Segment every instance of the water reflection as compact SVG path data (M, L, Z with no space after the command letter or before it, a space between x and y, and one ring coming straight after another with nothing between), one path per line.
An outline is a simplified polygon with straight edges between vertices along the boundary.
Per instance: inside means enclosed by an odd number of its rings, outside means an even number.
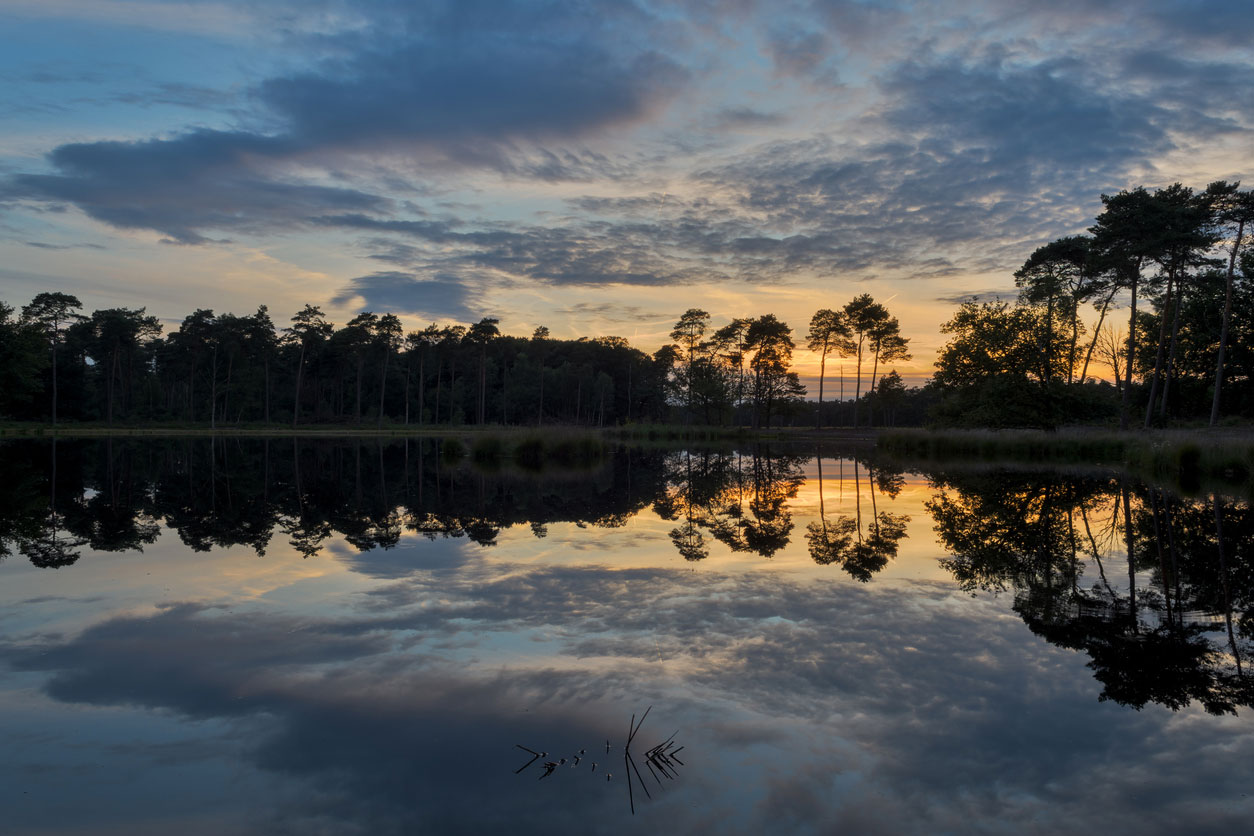
M1253 813L1244 783L1254 739L1248 720L1254 533L1247 503L1185 498L1106 476L960 471L919 475L864 458L758 448L678 451L622 449L593 470L484 471L439 457L433 445L319 440L185 440L58 443L0 446L0 534L4 635L0 640L0 797L13 832L487 832L621 832L626 815L618 761L614 781L592 780L589 762L541 781L517 777L516 742L548 755L522 777L605 739L621 742L630 714L651 703L682 736L689 770L637 811L640 829L692 832L1055 832L1085 825L1113 832L1235 832ZM70 804L37 799L43 786L69 787ZM944 579L905 570L943 559Z
M889 465L876 465L868 463L865 467L870 506L869 520L865 527L862 512L862 480L856 460L851 468L855 494L855 514L829 517L825 510L822 456L817 456L819 503L819 519L807 526L807 539L811 556L818 564L838 564L856 580L867 582L893 558L897 555L900 542L906 535L907 515L877 510L876 491L895 499L905 481L902 472ZM840 481L843 490L844 462L840 459Z
M1100 698L1139 708L1153 702L1180 709L1195 700L1215 714L1254 704L1254 684L1247 670L1254 630L1253 563L1254 525L1249 506L1222 502L1219 498L1186 499L1110 477L992 471L939 476L935 484L944 490L927 504L941 542L953 555L942 561L966 590L1013 590L1014 608L1031 630L1055 644L1085 652L1103 689ZM1116 577L1111 562L1123 565L1124 577Z
M195 552L244 544L263 556L277 532L301 555L312 558L337 533L358 550L394 547L407 531L431 538L465 537L481 545L493 545L503 529L525 522L537 538L546 536L549 525L563 521L596 528L620 528L647 506L662 519L679 523L669 534L677 552L690 561L708 557L707 537L737 551L771 557L788 546L794 526L791 502L805 482L804 465L811 457L757 446L744 450L667 451L624 447L594 470L514 471L476 468L471 461L441 459L439 441L365 441L220 439L114 440L0 445L0 469L20 476L7 486L17 496L0 515L0 555L18 551L42 567L74 564L83 545L94 551L139 551L156 539L163 521ZM838 561L865 581L895 554L903 534L902 516L875 511L876 490L894 497L901 475L880 469L863 472L872 511L864 528L861 511L862 479L854 464L850 469L858 501L853 552ZM816 562L834 562L816 551Z

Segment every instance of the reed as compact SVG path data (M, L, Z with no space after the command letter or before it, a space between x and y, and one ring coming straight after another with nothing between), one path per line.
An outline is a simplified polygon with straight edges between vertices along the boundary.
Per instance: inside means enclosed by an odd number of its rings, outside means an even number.
M1047 464L1086 464L1115 466L1149 478L1172 481L1186 492L1196 492L1205 481L1254 488L1254 438L1243 432L1162 431L1147 433L1117 433L1076 430L1055 432L1019 430L956 430L950 431L900 430L881 433L876 448L897 457L938 461L971 460L1025 462Z

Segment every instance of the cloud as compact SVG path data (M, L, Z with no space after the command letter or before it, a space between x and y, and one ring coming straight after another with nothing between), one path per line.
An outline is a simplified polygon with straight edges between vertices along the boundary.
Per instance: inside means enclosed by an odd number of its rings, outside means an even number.
M53 244L44 242L32 241L25 241L25 245L31 247L48 250L60 250L79 249L84 248L101 250L106 249L103 245L91 243L61 244Z
M122 229L153 229L184 245L208 242L203 233L212 230L259 233L294 227L313 215L333 211L384 210L391 202L354 189L291 182L275 177L269 167L296 149L288 140L247 133L202 129L173 138L131 142L115 141L62 145L48 157L59 174L16 174L4 190L9 198L73 203L91 217Z
M229 236L330 230L365 234L364 255L432 285L360 275L340 292L408 309L430 308L438 282L468 285L447 307L469 305L467 294L523 284L648 287L732 281L782 283L837 275L854 281L882 274L928 279L1011 270L1038 244L1089 225L1098 194L1152 178L1162 161L1247 135L1254 100L1249 47L1234 34L1251 13L1214 3L1152 2L1136 12L1103 0L1066 0L1057 4L967 4L959 18L923 3L822 0L788 5L685 3L666 9L633 3L524 2L478 0L416 4L359 2L247 12L291 60L248 86L225 89L170 83L114 97L130 104L154 102L224 114L218 127L184 127L151 139L66 143L47 155L47 170L0 178L0 201L22 202L23 211L71 205L118 229L154 229L175 243L198 244ZM51 69L19 77L61 85L73 77ZM441 199L464 201L437 217ZM242 6L226 6L223 20L245 13Z
M721 109L715 114L714 123L716 130L731 130L777 126L787 121L782 115L758 110L748 107L730 107Z
M612 303L577 303L568 307L555 309L555 313L569 315L583 320L595 318L617 323L632 323L655 322L661 320L669 320L671 314L649 311L635 305L623 305Z
M343 61L332 61L313 72L265 80L256 95L286 126L290 134L317 145L378 147L394 143L435 147L452 159L478 164L496 158L511 143L570 139L642 118L655 106L667 100L687 75L675 62L652 50L616 49L611 31L604 31L582 15L559 15L565 25L553 31L544 28L532 17L520 21L520 4L468 3L423 21L422 33L387 39L382 46L359 47ZM542 17L556 18L569 4L555 4L540 11Z
M425 6L396 20L389 8L375 8L371 27L322 38L322 53L331 55L307 71L264 79L251 94L268 129L191 129L160 139L74 143L57 147L47 157L54 174L19 174L0 186L0 198L73 203L94 218L118 228L156 230L183 244L205 243L211 231L259 233L302 226L308 216L340 212L385 212L388 200L354 189L312 183L293 171L306 161L364 152L418 156L430 163L483 166L544 179L585 176L601 164L583 151L561 149L560 144L641 120L665 103L686 80L684 68L629 34L626 27L652 25L640 15L600 19L563 2L539 8L517 2L474 2ZM217 101L214 90L168 84L160 96L164 102L201 107ZM556 28L537 26L536 14Z
M884 90L896 100L884 119L895 130L950 143L955 150L981 150L993 171L1006 167L1067 166L1071 175L1077 169L1101 174L1129 168L1173 147L1163 123L1168 115L1152 98L1124 92L1110 85L1087 85L1080 79L1091 78L1089 67L1065 59L1026 66L1009 66L993 59L971 64L952 58L935 62L911 61L896 69L883 83ZM1042 173L1056 176L1063 172L1053 169Z
M829 39L820 31L776 31L768 38L768 51L777 73L805 78L818 78L822 73L823 63L830 53L831 47ZM830 83L835 83L835 73L828 72L824 80Z
M358 298L362 303L361 309L381 313L417 314L434 318L448 318L466 320L482 315L483 311L472 308L473 299L470 291L460 279L440 275L421 279L410 273L391 271L370 274L352 279L330 300L337 305L348 305Z
M119 708L139 706L199 721L228 720L251 766L286 782L277 796L268 788L266 808L343 825L368 819L372 832L500 828L507 821L517 832L613 832L621 822L622 784L592 783L584 772L564 771L551 782L514 774L516 743L565 755L609 739L618 747L628 713L653 703L649 735L678 728L694 766L641 810L643 827L661 821L682 832L825 832L862 822L859 832L1011 831L1053 832L1079 819L1116 832L1147 817L1171 829L1187 820L1198 832L1222 832L1249 815L1242 780L1254 739L1238 718L1207 718L1152 707L1138 712L1099 702L1082 656L1032 637L1002 600L969 598L943 584L913 583L875 588L769 574L491 563L471 559L455 573L421 571L378 589L359 610L321 617L176 604L142 616L109 616L74 637L50 636L0 644L0 656L17 670L42 676L44 693L65 702L110 708L100 722L119 723ZM1206 752L1187 774L1161 771L1159 763Z

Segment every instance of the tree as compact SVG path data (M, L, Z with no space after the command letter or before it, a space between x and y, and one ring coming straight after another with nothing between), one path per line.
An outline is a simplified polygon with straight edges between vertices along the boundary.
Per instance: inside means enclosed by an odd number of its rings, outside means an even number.
M379 318L375 326L374 337L375 344L382 355L382 362L380 376L380 393L377 426L381 428L384 415L388 364L392 355L398 351L402 345L403 329L399 319L395 314L388 313Z
M897 370L892 370L881 378L876 389L876 399L884 413L884 423L890 427L893 423L893 416L897 407L905 397L906 392L904 383Z
M14 309L0 301L0 415L12 416L17 408L27 407L41 388L39 378L49 362L43 351L48 338L48 332L42 324L24 319L14 320Z
M1152 195L1141 186L1132 191L1122 191L1113 196L1101 195L1104 210L1090 229L1094 237L1092 249L1099 267L1111 271L1113 281L1118 288L1129 291L1130 306L1126 358L1136 357L1137 335L1137 303L1143 265L1161 252L1156 206ZM1126 430L1130 420L1130 399L1132 366L1130 362L1125 364L1125 378L1122 390L1120 428Z
M327 320L319 307L307 304L291 318L292 326L286 329L289 342L295 344L299 350L297 363L293 415L293 427L299 422L302 383L306 358L328 341L334 330L333 325Z
M1056 342L1054 332L1055 324L1060 318L1068 322L1070 333L1066 366L1068 383L1072 382L1076 363L1076 354L1081 325L1079 313L1081 304L1089 300L1100 285L1089 265L1089 254L1091 239L1086 236L1070 236L1057 240L1037 249L1015 274L1016 286L1021 287L1021 297L1030 303L1046 305L1047 313L1043 321L1047 332L1043 341L1046 351ZM1053 367L1052 358L1046 356L1046 368Z
M1223 386L1225 354L1228 341L1232 311L1234 270L1242 244L1246 227L1254 223L1254 190L1238 192L1239 182L1227 183L1223 181L1218 181L1207 187L1215 212L1215 221L1222 231L1232 234L1226 280L1221 332L1219 337L1214 389L1209 424L1214 427L1218 419L1221 393Z
M686 414L686 421L690 421L693 413L694 378L697 354L709 322L710 314L702 309L690 308L682 315L669 335L678 347L679 356L685 359L680 384L685 394Z
M881 362L887 362L910 359L911 355L908 350L908 339L901 336L898 322L895 317L889 317L872 326L868 333L869 346L873 354L873 364L868 394L876 391L878 367ZM868 425L873 424L873 412L868 411Z
M985 426L1019 426L1040 424L1038 388L1030 384L1036 350L1032 336L1036 329L1031 307L1009 305L1004 301L977 303L973 300L964 303L950 320L941 326L941 332L952 336L938 355L934 380L944 394L936 416L945 423Z
M543 425L543 412L545 377L545 360L547 352L546 343L550 336L550 331L546 326L540 325L533 330L532 342L536 349L539 383L538 391L537 426Z
M847 340L853 335L844 312L827 309L821 309L815 313L810 322L810 329L807 335L807 346L810 351L817 352L820 357L820 384L816 422L816 426L821 426L824 388L826 358L829 353L837 349L838 341Z
M729 366L734 366L736 378L733 400L733 419L738 425L739 421L738 412L743 405L745 389L744 363L748 330L751 320L744 318L734 318L731 322L716 331L711 342L713 348Z
M88 353L94 362L98 375L103 377L106 394L106 421L113 423L115 407L120 400L122 411L130 412L136 371L145 374L148 366L142 354L161 333L162 327L155 316L146 316L144 308L134 309L117 308L95 311L82 325Z
M419 423L425 423L425 365L427 353L440 342L440 329L433 323L420 331L411 332L406 338L406 353L407 359L405 397L405 424L409 425L409 384L412 356L416 353L419 359L418 384L418 407Z
M773 412L783 403L800 401L805 391L796 373L790 370L794 344L791 338L791 329L772 314L766 314L751 321L746 336L746 348L754 352L749 365L752 378L752 393L754 412L754 427L762 426L764 416L766 428L770 426Z
M1205 263L1200 253L1211 248L1217 239L1208 227L1210 212L1209 200L1194 195L1193 190L1177 183L1157 191L1153 197L1157 218L1157 250L1151 255L1166 278L1166 297L1161 304L1164 314L1161 320L1151 386L1146 412L1144 426L1149 428L1161 381L1161 399L1160 414L1165 416L1171 373L1177 350L1180 318L1187 268ZM1170 350L1166 349L1166 328L1168 311L1172 319ZM1176 296L1173 304L1173 288Z
M252 359L261 363L263 370L263 420L270 424L271 416L270 408L271 402L271 367L278 348L278 340L273 322L265 305L260 305L257 311L246 321L246 336L248 352Z
M479 347L478 421L480 425L486 423L486 350L489 343L500 336L499 319L489 317L485 317L470 327L466 333L466 341Z
M75 296L62 293L40 293L33 298L31 303L23 308L22 315L23 320L33 323L42 329L48 341L51 360L51 386L52 392L51 415L54 427L58 422L58 349L62 341L63 328L84 318L75 312L83 306Z
M379 318L374 312L365 311L360 313L352 319L341 329L332 335L332 345L337 347L346 359L351 359L355 368L355 393L354 422L361 423L364 369L366 357L376 345L375 336Z
M843 310L850 332L850 337L841 339L838 345L838 353L843 357L856 357L856 380L853 425L858 427L858 402L861 392L861 371L866 343L867 339L874 330L883 326L890 316L886 308L877 302L868 294L864 293L856 297L844 306Z

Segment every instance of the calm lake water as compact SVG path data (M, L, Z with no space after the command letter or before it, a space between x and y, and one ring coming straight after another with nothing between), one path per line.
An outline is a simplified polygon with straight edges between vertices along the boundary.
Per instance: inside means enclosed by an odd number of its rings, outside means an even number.
M1249 827L1254 757L1254 521L1247 501L1174 495L1100 471L1065 473L979 467L916 471L837 452L748 446L732 450L621 449L591 470L553 464L538 472L439 458L435 442L180 439L0 444L0 831L22 834L759 833L1234 833Z

